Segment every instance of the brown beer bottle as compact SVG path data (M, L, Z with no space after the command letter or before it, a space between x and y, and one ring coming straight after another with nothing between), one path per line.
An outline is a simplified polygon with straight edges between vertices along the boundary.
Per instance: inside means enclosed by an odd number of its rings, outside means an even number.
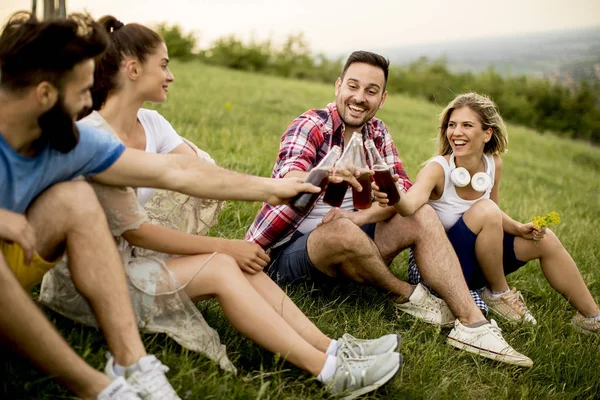
M374 179L381 192L385 192L387 195L389 200L388 205L394 205L400 200L400 196L398 188L392 177L392 167L387 165L385 161L379 153L372 139L367 139L365 144L374 173Z
M342 155L335 165L333 175L336 176L353 175L356 169L355 164L355 136L358 133L354 133L349 141L346 145ZM343 202L344 198L349 186L348 182L345 180L339 183L329 183L327 189L322 201L334 207L340 207ZM360 132L357 137L360 138Z
M324 157L309 173L305 181L321 188L321 192L317 193L300 193L290 200L290 207L296 212L300 214L305 214L309 212L325 189L329 180L329 175L333 168L341 153L341 150L339 146L333 146L329 152Z
M360 155L357 150L362 147L362 134L355 131L346 145L343 153L339 160L336 162L333 174L334 176L347 177L349 174L353 176L356 170L360 165ZM339 183L329 183L325 194L322 200L333 207L340 207L342 204L349 186L348 182L345 180Z
M356 134L356 144L353 145L354 159L354 166L362 172L356 179L362 185L362 191L358 192L353 186L352 192L353 198L353 205L355 209L366 209L370 208L372 203L371 186L371 176L368 165L366 161L365 153L363 145L362 133L357 133L355 132L352 139L354 139Z

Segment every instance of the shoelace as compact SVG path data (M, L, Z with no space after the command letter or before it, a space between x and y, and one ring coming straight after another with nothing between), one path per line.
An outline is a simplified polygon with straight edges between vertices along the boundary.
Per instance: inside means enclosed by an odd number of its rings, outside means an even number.
M441 310L442 305L441 301L442 300L437 298L432 295L429 295L426 299L426 303L425 305L428 310L433 312L437 312Z
M158 364L154 365L152 369L143 372L141 371L136 371L130 378L130 383L139 394L146 395L152 395L153 398L160 399L180 399L169 383L164 374L170 369L161 363Z
M522 316L527 314L529 311L526 305L523 297L520 291L513 292L515 293L505 295L504 297L511 307L512 308L517 310Z
M496 323L495 320L491 319L488 328L498 339L502 340L502 342L507 344L508 347L508 345L507 343L501 334L502 330Z
M342 363L341 367L343 367L345 371L345 376L350 378L350 381L348 385L347 378L346 379L344 383L343 388L344 391L349 389L350 388L354 388L356 385L356 379L351 372L351 367L349 361L352 358L342 357L338 357L338 359Z
M586 329L589 328L593 331L600 329L600 315L595 317L586 317L582 314L578 313L579 318L575 318L581 326L586 326Z
M352 336L347 334L340 338L339 343L338 349L352 358L358 358L365 354L363 346ZM358 351L354 349L357 347Z

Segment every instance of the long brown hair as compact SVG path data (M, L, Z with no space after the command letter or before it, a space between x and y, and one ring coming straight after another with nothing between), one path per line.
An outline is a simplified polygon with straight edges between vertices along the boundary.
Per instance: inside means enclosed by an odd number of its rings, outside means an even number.
M163 40L158 34L151 29L143 25L135 23L124 24L113 16L108 15L99 19L99 24L103 26L110 38L108 47L104 54L96 60L96 64L94 86L92 89L92 97L93 101L92 110L99 110L103 105L110 91L116 88L119 69L125 57L133 57L142 63L146 60L147 56L155 52L158 46Z

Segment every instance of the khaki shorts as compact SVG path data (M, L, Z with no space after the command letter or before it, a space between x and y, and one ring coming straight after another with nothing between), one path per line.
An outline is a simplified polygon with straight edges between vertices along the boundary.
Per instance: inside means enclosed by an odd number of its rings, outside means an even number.
M19 282L24 288L28 290L41 281L45 273L51 269L60 261L61 257L51 263L41 258L41 256L36 252L30 265L25 265L24 258L24 252L20 245L16 243L10 243L0 240L0 249L8 265L16 276Z

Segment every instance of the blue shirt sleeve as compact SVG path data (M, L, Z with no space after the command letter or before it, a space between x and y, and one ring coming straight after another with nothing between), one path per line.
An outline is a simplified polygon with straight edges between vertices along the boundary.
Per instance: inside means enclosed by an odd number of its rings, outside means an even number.
M78 174L89 177L102 172L109 168L122 154L126 148L120 141L113 137L110 133L85 123L78 122L77 125L80 135L79 144L68 155L71 165L75 165L79 166Z

